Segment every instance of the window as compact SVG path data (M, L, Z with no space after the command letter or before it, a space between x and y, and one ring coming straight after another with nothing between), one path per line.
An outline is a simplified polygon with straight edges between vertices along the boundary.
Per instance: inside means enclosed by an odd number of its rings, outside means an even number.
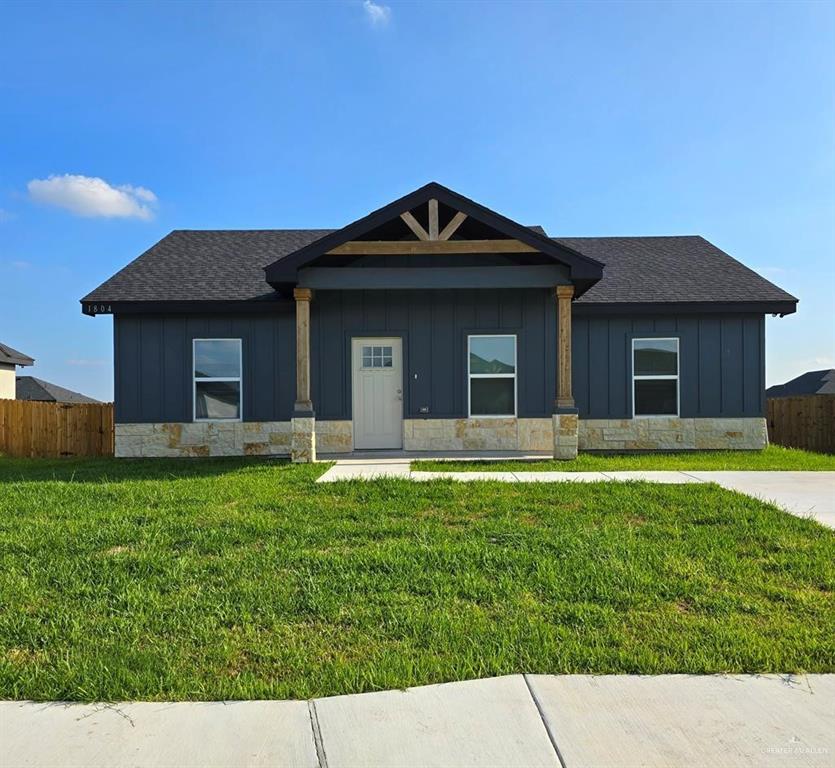
M512 335L470 335L468 339L468 377L469 415L494 417L505 416L511 417L516 415L516 337Z
M632 340L633 370L633 416L677 416L679 412L679 340L675 338L666 338L644 339L637 338Z
M241 393L242 347L240 339L194 339L193 344L194 403L194 421L240 420L242 413Z
M392 368L392 346L362 346L362 368Z

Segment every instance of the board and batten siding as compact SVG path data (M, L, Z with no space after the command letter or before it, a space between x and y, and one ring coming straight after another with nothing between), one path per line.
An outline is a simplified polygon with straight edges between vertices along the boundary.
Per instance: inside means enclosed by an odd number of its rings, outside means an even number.
M295 325L292 303L276 314L206 315L117 315L114 320L115 403L117 423L191 422L193 414L192 340L196 338L241 338L243 363L243 417L245 421L281 421L291 419L295 394Z
M518 416L526 418L548 417L553 409L556 369L556 304L550 289L482 290L435 290L411 291L317 291L311 304L311 374L314 409L319 420L351 419L350 342L352 336L400 336L403 340L405 418L461 418L467 415L466 336L471 333L511 333L517 335ZM582 419L629 418L631 414L631 337L646 335L672 335L681 338L681 417L736 417L764 415L764 317L760 315L699 315L595 316L573 313L573 393ZM116 423L190 422L192 418L192 339L241 337L243 346L243 417L245 421L285 421L291 419L295 394L295 321L292 301L270 314L214 315L117 315L114 320Z
M669 336L680 338L680 417L760 417L765 413L765 387L764 316L759 314L701 314L627 316L575 314L573 318L573 394L581 418L598 419L630 418L632 412L631 391L631 338Z
M546 289L479 290L318 291L311 305L312 382L314 407L319 420L351 419L350 340L356 336L397 336L403 338L404 380L404 418L462 418L467 416L467 375L466 346L468 334L517 334L517 358L518 416L529 418L550 416L554 399L556 367L556 306L552 291Z
M404 417L458 418L467 416L466 338L468 333L511 333L517 335L519 417L541 417L550 415L555 389L556 353L556 306L550 291L543 289L510 290L316 291L311 306L311 388L316 417L321 420L351 419L350 341L353 336L400 336L404 342ZM188 422L192 420L192 340L196 338L241 337L243 345L243 417L245 421L282 421L291 419L295 395L295 321L292 301L278 314L198 316L116 315L114 322L116 423Z

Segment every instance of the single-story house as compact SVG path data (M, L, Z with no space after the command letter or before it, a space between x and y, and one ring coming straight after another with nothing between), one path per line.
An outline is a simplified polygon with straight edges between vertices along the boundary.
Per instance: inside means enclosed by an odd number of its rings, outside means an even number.
M830 395L835 394L835 369L825 369L823 370L806 372L783 384L770 386L766 391L766 399L785 397L813 395Z
M34 359L5 344L0 343L0 399L16 399L16 374L17 366L30 366L34 364Z
M524 226L437 183L431 183L337 230L174 231L81 300L83 313L114 315L116 453L120 456L288 454L296 461L361 449L546 451L570 459L580 450L757 449L768 443L764 413L764 315L794 313L797 300L701 237L549 237L541 227Z
M17 376L16 381L16 395L18 400L61 403L78 403L95 404L101 402L82 394L33 376Z

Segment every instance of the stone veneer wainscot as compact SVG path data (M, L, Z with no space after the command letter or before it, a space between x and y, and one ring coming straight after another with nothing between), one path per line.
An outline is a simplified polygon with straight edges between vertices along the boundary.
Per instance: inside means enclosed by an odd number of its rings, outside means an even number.
M640 419L578 420L578 446L581 451L734 449L763 449L768 443L766 423L764 418L680 418L655 417ZM216 422L116 424L116 457L178 457L199 456L290 455L292 444L292 422ZM554 451L554 431L552 418L517 419L404 419L404 449L412 451L445 451L514 450L536 452ZM350 420L328 421L315 420L316 449L320 454L349 453L353 446L352 425Z

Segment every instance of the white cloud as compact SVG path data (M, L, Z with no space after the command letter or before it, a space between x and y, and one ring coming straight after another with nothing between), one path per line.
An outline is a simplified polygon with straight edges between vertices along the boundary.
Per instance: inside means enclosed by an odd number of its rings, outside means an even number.
M87 217L126 218L136 218L147 220L153 218L157 196L147 188L129 185L113 186L101 178L78 175L53 175L46 179L32 179L27 186L31 199L37 202L66 209L77 215Z
M391 8L386 5L376 3L371 0L364 0L363 7L370 22L375 26L384 26L391 20Z
M70 359L66 360L66 363L71 366L86 367L97 367L106 365L108 361L103 359L86 359L82 358L80 359Z

